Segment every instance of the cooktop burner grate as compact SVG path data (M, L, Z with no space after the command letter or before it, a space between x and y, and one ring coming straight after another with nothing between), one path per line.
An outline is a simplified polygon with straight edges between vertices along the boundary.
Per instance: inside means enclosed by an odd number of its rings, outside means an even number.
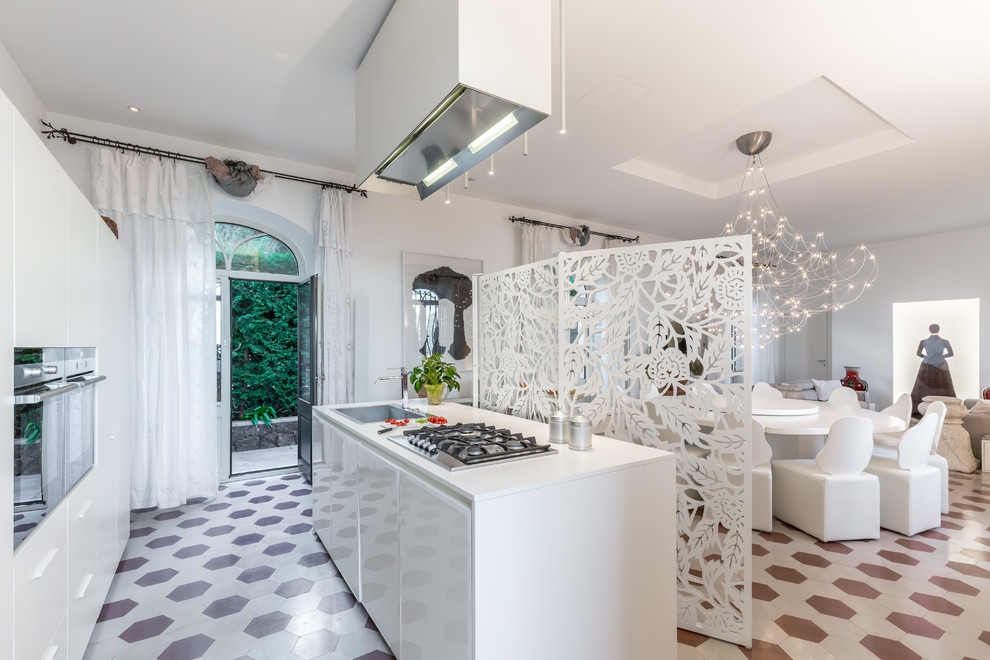
M403 430L401 435L390 435L389 439L450 470L504 462L546 454L555 454L556 450L548 445L540 445L533 436L525 437L521 434L479 423L444 425Z

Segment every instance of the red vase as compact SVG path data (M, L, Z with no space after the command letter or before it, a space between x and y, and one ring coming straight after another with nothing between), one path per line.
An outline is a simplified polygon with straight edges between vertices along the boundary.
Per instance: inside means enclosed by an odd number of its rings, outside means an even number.
M860 367L856 366L845 366L845 377L839 381L843 386L848 387L856 391L868 391L868 383L859 377L859 371Z
M984 388L982 394L982 398L985 399L990 399L990 387Z

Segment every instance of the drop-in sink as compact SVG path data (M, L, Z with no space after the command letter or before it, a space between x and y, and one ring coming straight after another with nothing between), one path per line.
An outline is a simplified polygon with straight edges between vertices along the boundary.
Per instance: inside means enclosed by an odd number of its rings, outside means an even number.
M374 404L372 405L342 408L334 409L335 412L355 422L360 423L383 422L388 419L414 419L424 416L418 412L407 410L392 404Z

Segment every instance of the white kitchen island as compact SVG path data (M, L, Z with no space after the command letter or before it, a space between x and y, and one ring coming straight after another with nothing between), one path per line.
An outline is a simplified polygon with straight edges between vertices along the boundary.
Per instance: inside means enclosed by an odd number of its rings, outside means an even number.
M547 660L642 660L676 656L675 547L675 459L667 452L595 436L593 450L581 452L557 444L558 453L450 472L378 434L380 423L357 424L333 411L348 406L314 407L313 525L345 580L368 611L399 660ZM484 422L547 442L547 425L456 404L416 407L454 422Z

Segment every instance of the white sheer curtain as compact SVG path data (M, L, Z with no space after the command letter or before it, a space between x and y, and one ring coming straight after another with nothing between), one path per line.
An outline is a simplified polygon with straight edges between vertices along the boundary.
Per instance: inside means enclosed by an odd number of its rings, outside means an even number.
M527 223L521 224L522 236L522 265L544 260L552 256L550 245L551 233L551 228Z
M353 401L353 341L352 337L350 265L351 259L351 196L342 190L323 189L319 206L316 229L317 243L318 274L321 280L323 329L320 373L322 377L318 402L323 405Z
M130 251L133 306L132 318L134 379L131 400L134 420L131 501L132 508L172 507L184 504L190 498L215 496L218 490L216 417L215 324L215 262L211 192L206 170L178 162L105 149L93 151L91 174L91 199L95 207L115 220Z

